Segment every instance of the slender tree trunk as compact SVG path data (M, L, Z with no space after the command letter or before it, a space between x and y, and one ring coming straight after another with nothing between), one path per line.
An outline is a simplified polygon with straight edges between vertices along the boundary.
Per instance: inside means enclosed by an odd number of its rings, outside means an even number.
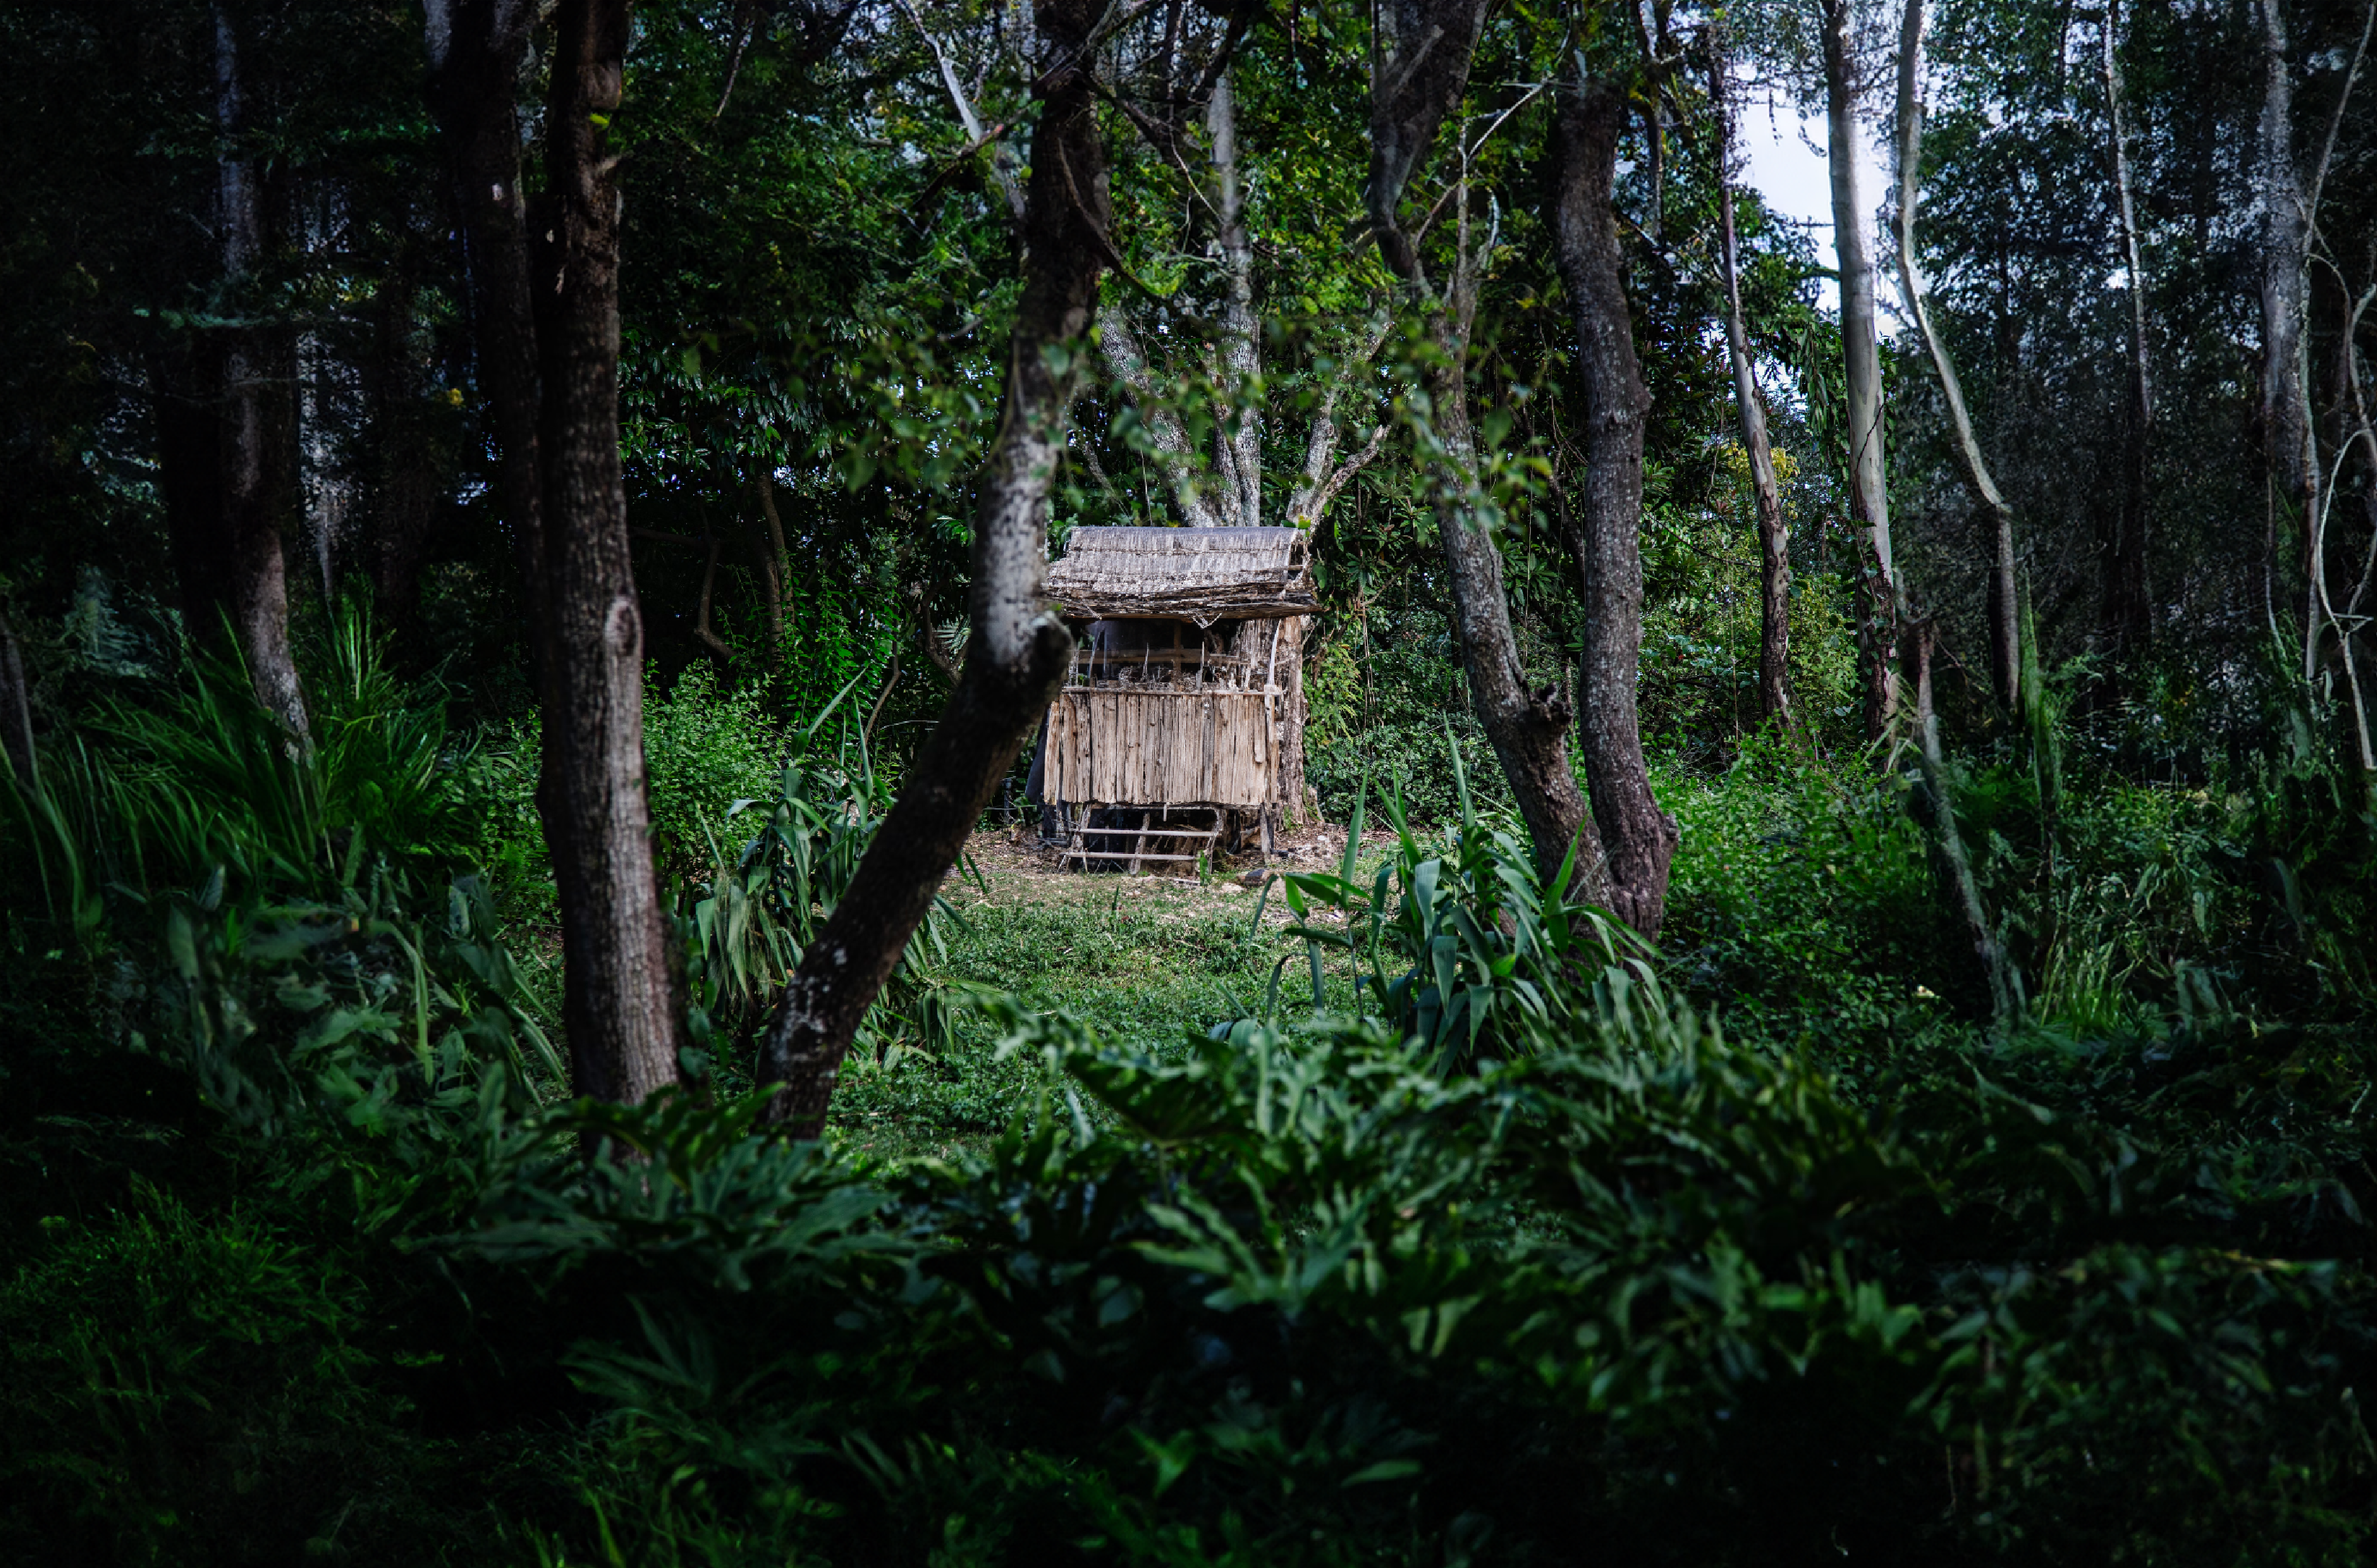
M781 519L774 495L774 487L767 460L763 461L755 483L764 531L755 530L754 552L759 562L766 604L766 624L771 648L781 652L785 641L784 597L782 576L787 559Z
M2142 248L2128 147L2124 83L2118 52L2119 0L2108 0L2102 25L2102 72L2108 105L2111 161L2128 282L2130 344L2128 423L2120 529L2107 568L2101 622L2107 642L2117 657L2134 655L2144 648L2152 633L2151 594L2148 576L2149 491L2155 419Z
M1217 77L1207 113L1217 220L1216 239L1224 265L1224 291L1220 315L1222 360L1228 384L1235 389L1252 386L1260 374L1260 329L1253 305L1253 252L1244 213L1244 195L1239 175L1234 94L1228 71ZM1225 420L1218 433L1225 476L1235 483L1234 505L1227 508L1239 527L1261 526L1261 453L1263 421L1260 408L1242 410L1234 432Z
M698 604L695 638L723 665L731 668L735 652L711 626L716 572L721 553L721 541L713 531L704 533L705 561Z
M1644 425L1651 399L1640 375L1612 197L1618 144L1626 119L1625 95L1608 82L1586 81L1561 90L1553 140L1551 231L1556 262L1571 303L1577 340L1587 476L1571 543L1583 582L1584 643L1580 679L1580 740L1596 823L1607 860L1607 905L1646 939L1657 934L1678 829L1652 795L1640 738L1636 701L1643 588L1639 552Z
M1437 514L1470 695L1529 828L1538 869L1548 879L1573 849L1578 869L1573 890L1596 898L1606 895L1602 844L1569 757L1570 705L1558 682L1530 690L1511 622L1499 550L1488 529L1485 499L1477 483L1466 386L1466 350L1475 297L1463 199L1450 294L1439 299L1429 286L1415 245L1398 220L1403 192L1444 117L1459 106L1486 11L1487 0L1382 0L1377 7L1371 65L1371 145L1365 204L1383 258L1415 300L1427 305L1440 358L1427 378Z
M1889 522L1874 276L1865 232L1866 214L1859 186L1857 137L1857 66L1850 35L1854 10L1851 0L1826 0L1822 51L1827 89L1828 148L1845 361L1851 517L1865 547L1860 567L1860 652L1864 673L1866 729L1869 739L1880 736L1897 704L1893 653L1901 599Z
M2302 675L2307 682L2314 672L2320 627L2317 579L2318 464L2313 451L2305 320L2308 282L2308 214L2294 150L2291 65L2283 0L2260 0L2264 84L2252 175L2260 254L2259 299L2263 344L2261 413L2267 473L2275 494L2295 513L2302 533ZM2274 580L2278 576L2275 555L2268 568Z
M768 1114L800 1137L819 1134L850 1040L928 910L938 887L1062 679L1073 639L1044 602L1046 516L1075 381L1052 373L1044 350L1080 339L1091 326L1112 208L1085 40L1100 11L1093 0L1040 0L1034 18L1046 47L1026 200L1024 283L1011 341L1001 426L986 459L973 548L969 643L961 679L846 894L804 956L762 1046L761 1076L782 1084Z
M281 524L294 510L294 350L282 327L242 326L226 329L219 363L220 528L224 605L257 695L295 736L310 735L305 698L290 647L286 569ZM215 8L218 133L223 143L218 164L218 220L222 273L234 291L249 283L264 247L264 196L259 172L241 144L248 130L237 31L227 7Z
M427 407L426 362L412 325L418 285L408 266L383 291L377 307L373 361L365 371L371 419L371 566L376 606L391 624L410 614L418 596L424 550L440 500L440 463Z
M545 765L539 792L564 920L565 1019L579 1093L634 1104L677 1078L682 1017L668 913L663 906L652 855L641 719L644 638L633 575L619 452L617 374L620 198L603 126L620 104L630 16L627 0L566 0L558 14L546 124L546 195L541 199L538 228L548 236L534 256L542 406L538 437L543 538L541 590L546 665Z
M2011 960L1991 929L1961 835L1948 788L1949 772L1940 741L1932 699L1931 666L1936 632L1930 620L1910 621L1905 627L1905 657L1911 665L1916 686L1916 722L1919 766L1933 813L1937 848L1957 910L1965 926L1978 967L1991 993L1993 1017L2001 1025L2011 1022L2018 1009Z
M2011 713L2018 708L2020 675L2013 509L2004 497L1983 454L1948 347L1930 316L1917 262L1917 220L1920 194L1923 108L1920 87L1927 0L1906 0L1901 28L1897 96L1898 145L1897 262L1903 296L1940 382L1961 468L1989 521L1992 547L1989 594L1990 676L2001 704Z
M1787 529L1784 519L1767 427L1750 354L1739 286L1739 268L1731 172L1729 56L1722 46L1713 55L1711 87L1717 131L1721 255L1727 314L1727 341L1743 445L1749 462L1761 542L1762 624L1760 682L1762 717L1788 731L1793 726L1788 686L1788 617L1790 577Z
M477 379L484 414L499 457L496 491L499 514L509 530L534 621L541 621L542 501L539 480L538 429L542 399L531 276L518 95L535 6L532 0L427 0L427 34L432 99L442 125L464 251Z
M5 608L0 608L0 749L18 787L30 792L38 790L41 786L30 705L29 688L18 639Z

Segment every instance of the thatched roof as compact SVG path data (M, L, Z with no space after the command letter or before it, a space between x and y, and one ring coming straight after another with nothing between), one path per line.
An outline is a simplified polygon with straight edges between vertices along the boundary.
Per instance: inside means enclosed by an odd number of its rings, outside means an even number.
M1311 612L1316 605L1305 534L1293 528L1078 527L1069 536L1066 554L1050 568L1047 591L1067 617L1092 619L1177 615L1206 624L1221 619L1273 618Z

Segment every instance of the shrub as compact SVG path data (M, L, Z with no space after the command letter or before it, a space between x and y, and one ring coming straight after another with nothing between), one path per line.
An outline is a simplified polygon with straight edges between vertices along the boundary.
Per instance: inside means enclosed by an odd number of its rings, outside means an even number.
M654 835L663 862L678 873L708 863L708 833L736 800L771 796L784 762L788 734L766 711L761 690L755 685L722 691L714 672L704 664L688 665L667 692L648 683L645 703L645 749Z
M0 1415L9 1437L0 1447L0 1541L45 1561L286 1561L324 1551L358 1491L360 1460L384 1436L379 1396L365 1381L371 1360L355 1343L363 1304L359 1284L337 1265L236 1211L217 1218L195 1215L170 1194L141 1186L134 1207L86 1227L60 1216L44 1222L53 1240L0 1289Z

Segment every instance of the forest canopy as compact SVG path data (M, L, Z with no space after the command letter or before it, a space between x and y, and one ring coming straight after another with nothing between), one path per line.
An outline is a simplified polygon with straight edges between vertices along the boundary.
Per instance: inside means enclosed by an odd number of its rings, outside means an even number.
M0 1550L12 1562L707 1563L2356 1562L2377 1538L2370 1091L2377 1086L2377 387L2358 346L2377 294L2377 5L2307 0L0 0ZM1066 746L1169 695L1241 715L1261 796L1085 796ZM1049 570L1163 552L1252 575L1170 610L1069 609ZM1810 228L1755 186L1746 148L1778 125L1824 162L1831 221Z

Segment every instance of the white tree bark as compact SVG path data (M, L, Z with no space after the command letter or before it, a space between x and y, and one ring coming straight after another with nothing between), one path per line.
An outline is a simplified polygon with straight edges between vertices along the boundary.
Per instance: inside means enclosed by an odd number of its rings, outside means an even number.
M1901 26L1897 94L1897 201L1895 205L1897 266L1903 298L1938 377L1950 417L1952 434L1966 481L1990 518L1992 546L1990 608L1991 675L2001 702L2011 710L2019 699L2013 515L1980 447L1951 352L1929 315L1917 255L1923 110L1920 89L1924 34L1928 24L1926 0L1906 0Z
M1865 214L1857 169L1857 84L1851 0L1824 0L1823 62L1826 76L1828 148L1844 350L1851 513L1868 550L1866 607L1860 632L1866 679L1866 724L1869 735L1878 735L1896 707L1896 676L1891 661L1902 597L1893 550L1889 519L1873 267L1865 232Z

